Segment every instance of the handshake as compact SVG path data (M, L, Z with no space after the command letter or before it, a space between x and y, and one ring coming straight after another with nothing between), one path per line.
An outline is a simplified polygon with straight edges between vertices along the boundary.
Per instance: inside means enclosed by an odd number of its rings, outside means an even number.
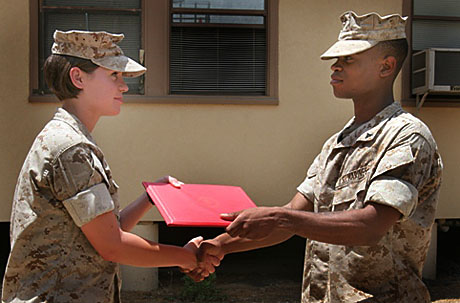
M197 282L202 280L214 272L216 267L219 265L225 254L267 246L284 241L292 236L292 232L286 230L282 231L279 221L275 215L280 208L271 207L258 207L244 210L229 214L222 214L220 218L233 222L226 228L226 232L213 239L205 240L201 237L194 238L187 243L184 247L189 257L187 263L180 266L183 272Z
M211 274L215 272L215 268L220 265L221 261L225 255L219 241L215 239L205 240L201 237L196 237L188 242L183 248L191 253L190 261L181 266L181 271L186 274L196 282L202 281Z

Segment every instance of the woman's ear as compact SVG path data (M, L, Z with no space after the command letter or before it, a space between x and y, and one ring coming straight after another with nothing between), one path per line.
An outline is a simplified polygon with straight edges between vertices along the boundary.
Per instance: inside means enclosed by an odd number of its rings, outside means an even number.
M386 77L391 76L395 73L397 64L396 58L393 56L387 56L383 59L381 67L380 72L381 77Z
M69 72L69 75L73 85L78 88L81 89L83 88L83 82L84 73L80 68L76 67L72 67Z

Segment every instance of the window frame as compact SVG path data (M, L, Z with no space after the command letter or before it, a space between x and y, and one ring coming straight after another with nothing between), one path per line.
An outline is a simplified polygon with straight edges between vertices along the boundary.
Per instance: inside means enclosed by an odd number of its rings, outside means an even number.
M142 43L145 55L144 62L147 69L144 81L144 95L133 95L125 94L124 99L125 103L181 104L226 104L249 105L279 105L278 90L278 14L279 0L266 0L268 13L266 17L267 37L267 64L266 71L267 87L265 96L201 95L169 95L169 41L171 8L170 0L141 0L142 8L141 20L142 24ZM30 75L29 102L58 102L57 97L52 94L39 95L32 92L39 86L39 56L38 52L39 46L39 0L29 0L30 8Z
M412 93L411 79L412 61L412 22L415 18L425 20L460 20L460 18L452 17L432 16L414 17L413 2L415 0L403 0L402 12L404 16L409 16L408 20L407 37L408 43L409 45L408 54L401 71L401 103L405 106L412 107L416 107L417 105L416 97ZM455 97L447 97L440 95L432 95L428 94L423 104L423 107L460 107L460 95Z

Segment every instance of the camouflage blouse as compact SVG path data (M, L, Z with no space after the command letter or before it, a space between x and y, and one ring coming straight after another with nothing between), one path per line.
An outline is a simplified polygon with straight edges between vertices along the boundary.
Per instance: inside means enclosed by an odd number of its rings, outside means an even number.
M363 208L370 202L386 205L394 208L401 213L401 218L375 246L341 246L307 240L303 285L302 302L375 302L398 303L411 302L418 303L431 302L429 294L421 279L421 273L429 246L432 226L434 221L442 170L442 162L435 142L428 128L421 121L404 111L398 103L392 103L368 122L349 132L354 120L351 120L343 130L333 136L327 141L309 169L305 180L297 189L314 203L314 212L335 212Z
M75 117L63 109L58 109L54 117L44 128L36 138L27 156L18 179L14 196L11 219L11 251L3 283L2 302L105 302L119 302L120 286L118 264L106 261L99 255L87 240L80 227L101 214L112 211L118 216L119 208L116 184L102 152L94 142L86 127Z

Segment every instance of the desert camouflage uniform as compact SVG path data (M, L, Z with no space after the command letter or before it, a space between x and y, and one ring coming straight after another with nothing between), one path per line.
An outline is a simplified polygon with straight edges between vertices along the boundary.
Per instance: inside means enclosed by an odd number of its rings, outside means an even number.
M333 212L364 208L370 202L391 206L401 212L401 218L375 246L342 246L307 240L302 297L302 302L377 302L398 303L411 302L418 303L431 302L429 294L421 279L421 273L429 245L432 225L434 221L442 169L442 165L436 144L429 130L421 121L402 110L398 103L392 103L372 119L354 130L349 131L353 120L340 132L329 139L309 169L305 180L297 189L314 203L314 212Z
M101 214L112 211L118 216L119 208L117 188L102 152L94 142L89 132L81 122L63 109L58 109L54 117L38 135L31 148L19 176L15 192L11 220L11 251L4 279L2 302L80 302L119 302L120 286L118 264L106 261L95 251L79 227Z

